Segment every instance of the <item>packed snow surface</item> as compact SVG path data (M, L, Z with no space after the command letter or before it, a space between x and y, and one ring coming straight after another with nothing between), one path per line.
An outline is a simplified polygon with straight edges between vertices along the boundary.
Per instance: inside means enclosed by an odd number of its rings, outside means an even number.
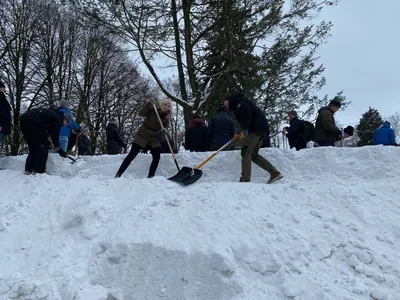
M221 152L203 167L204 176L197 182L184 188L166 179L178 172L170 155L162 155L156 178L146 179L151 155L140 154L120 179L113 178L125 155L84 157L74 164L51 153L46 170L52 175L23 175L26 156L2 158L0 165L0 193L0 299L93 300L153 299L174 300L278 300L282 299L307 300L400 300L400 148L378 146L358 148L312 148L298 152L286 149L265 149L261 151L284 175L284 179L267 186L267 174L254 165L252 183L240 183L240 152ZM180 165L192 167L204 160L211 153L181 153L176 156Z

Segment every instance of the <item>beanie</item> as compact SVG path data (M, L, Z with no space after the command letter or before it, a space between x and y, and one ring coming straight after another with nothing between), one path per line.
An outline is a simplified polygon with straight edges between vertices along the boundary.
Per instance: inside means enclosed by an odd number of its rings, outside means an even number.
M61 107L65 108L70 109L70 105L71 106L69 102L66 100L61 100L59 103L59 107Z
M5 88L5 86L3 82L1 80L0 82L0 88Z
M329 106L334 106L340 108L341 108L342 105L340 100L336 97L330 101Z
M344 132L350 136L353 136L354 132L354 127L352 126L347 126L344 130Z
M297 117L297 112L293 110L291 111L290 112L289 110L288 115L293 115Z

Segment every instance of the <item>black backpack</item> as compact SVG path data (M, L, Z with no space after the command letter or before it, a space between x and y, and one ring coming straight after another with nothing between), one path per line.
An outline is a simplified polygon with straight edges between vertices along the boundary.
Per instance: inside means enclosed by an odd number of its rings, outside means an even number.
M313 140L314 138L315 127L314 126L311 122L303 120L302 121L304 130L303 133L303 137L306 142L309 142Z

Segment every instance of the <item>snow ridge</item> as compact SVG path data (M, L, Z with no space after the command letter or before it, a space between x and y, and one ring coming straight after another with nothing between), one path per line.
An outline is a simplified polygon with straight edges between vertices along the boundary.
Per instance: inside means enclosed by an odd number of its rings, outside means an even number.
M146 179L150 155L140 154L120 179L112 178L125 155L84 157L74 164L50 154L47 170L53 175L26 176L22 174L25 156L4 158L0 162L0 166L7 169L0 172L0 299L62 300L165 299L193 300L202 299L234 300L245 299L345 300L358 299L396 300L400 294L400 255L398 251L400 238L400 198L398 191L400 176L400 149L393 147L364 147L360 148L314 148L298 152L285 149L263 149L262 153L285 175L284 179L271 185L266 185L267 176L257 167L253 167L253 183L237 183L240 173L240 155L238 151L221 153L203 167L203 178L191 186L180 187L164 178L176 174L176 169L170 156L162 155L157 177ZM195 166L211 153L180 153L176 156L180 165Z

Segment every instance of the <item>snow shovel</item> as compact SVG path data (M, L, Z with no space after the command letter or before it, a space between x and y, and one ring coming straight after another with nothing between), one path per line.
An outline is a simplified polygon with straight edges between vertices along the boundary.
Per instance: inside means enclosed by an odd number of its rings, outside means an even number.
M236 135L229 141L219 149L211 155L201 163L193 169L185 166L174 176L167 179L176 182L181 185L186 186L191 184L195 182L201 178L202 176L202 170L199 169L202 167L209 161L216 156L219 152L223 150L235 141L244 137L242 132L240 135Z
M175 155L171 146L169 140L168 136L165 130L162 122L157 110L156 106L153 103L154 110L156 114L160 124L161 128L164 133L165 137L167 143L172 156L174 160L176 166L178 170L179 173L180 169L176 159Z
M50 144L50 146L53 150L55 148L53 143L51 137L48 137L48 140ZM77 160L72 157L67 155L66 157L72 161L71 164L75 163Z

